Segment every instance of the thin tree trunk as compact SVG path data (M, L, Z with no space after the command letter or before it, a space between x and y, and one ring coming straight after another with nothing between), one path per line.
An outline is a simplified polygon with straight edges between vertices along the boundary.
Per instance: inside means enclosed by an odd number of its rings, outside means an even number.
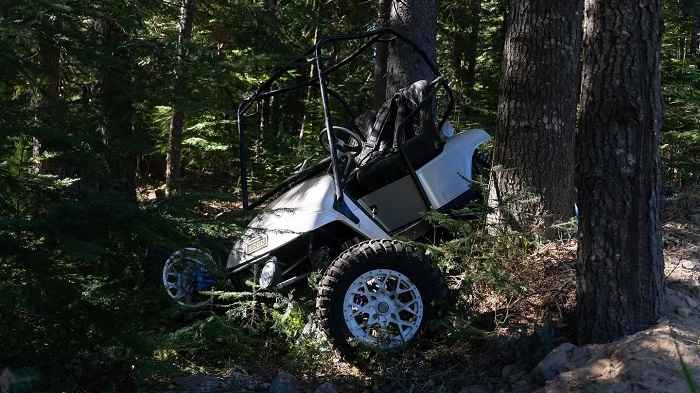
M278 0L266 0L266 8L269 13L276 19L278 17L279 9L279 4Z
M37 117L44 127L55 126L61 123L61 114L57 107L59 105L61 73L60 62L60 49L52 39L41 38L39 42L39 64L42 72L45 77L45 83L37 93L39 96L37 100ZM33 169L38 173L46 171L47 167L47 163L41 159L44 149L42 145L42 141L40 137L34 137L32 143ZM60 176L64 176L63 169L54 158L52 172Z
M691 22L690 41L689 56L695 56L698 54L700 43L700 16L696 15L691 15Z
M580 212L577 282L578 326L580 342L606 342L646 328L656 322L662 303L664 284L664 266L660 228L661 179L659 145L662 120L662 104L660 78L660 33L661 9L660 0L587 0L582 81L580 131L577 143L577 170L578 204ZM625 33L624 40L620 39L621 31Z
M466 78L465 67L464 68L466 48L467 43L461 32L458 32L451 37L452 44L450 51L452 66L455 72L457 87L457 91L462 91L464 88Z
M306 110L304 110L303 116L298 137L300 144L303 139L305 132L306 122L308 121L307 116ZM304 101L304 107L306 107L306 103L311 99L312 92L312 88L310 85L306 90ZM315 72L315 64L310 64L309 79L313 79ZM314 36L314 45L316 44L318 37L318 28L317 26Z
M583 0L512 0L509 12L509 20L504 48L503 75L501 81L496 134L490 203L496 210L489 221L504 223L517 229L532 229L568 219L573 216L575 194L574 187L574 152L576 125L578 66L580 53Z
M305 133L305 125L307 121L307 114L305 109L307 103L311 98L312 91L312 87L310 85L306 90L304 101L304 111L301 124L298 138L299 138L300 145ZM319 29L321 14L321 4L319 4L320 0L314 0L313 5L316 14L314 30L313 39L313 45L317 44L319 36ZM309 79L313 79L315 72L315 63L310 64Z
M124 44L128 37L111 19L105 18L98 21L98 29L101 33L103 54L101 61L100 82L102 87L101 98L104 119L103 132L106 151L106 159L109 170L109 178L105 181L106 189L130 201L136 201L136 155L135 146L137 146L133 122L134 118L133 93L133 87L130 72L133 66L129 50Z
M430 60L435 63L437 58L436 41L437 19L437 4L435 0L391 0L389 16L389 26L411 39L425 52ZM412 47L397 40L388 44L386 97L390 97L398 90L405 87L416 81L424 79L430 80L435 76L430 68L416 53Z
M384 42L379 42L375 44L374 73L374 93L373 95L374 107L378 109L382 106L386 99L386 94L387 82L386 78L387 70L388 44ZM384 28L389 26L389 17L391 2L391 0L378 0L378 22L377 24L379 28Z
M186 81L184 77L184 61L187 54L187 46L191 39L196 8L196 0L182 0L181 9L179 37L178 38L178 57L175 74L173 112L170 125L167 156L166 159L166 186L165 188L166 196L174 195L179 187L179 183L181 175L181 160L182 134L185 124L185 114L183 108L183 103L186 93Z
M492 51L493 61L496 64L503 64L504 46L505 48L506 35L508 28L508 22L510 19L510 4L512 0L504 0L497 2L497 7L503 16L503 20L496 32L492 37L490 50Z
M465 71L467 38L468 32L461 28L457 28L450 32L448 39L450 42L450 58L456 79L457 91L463 91L466 76ZM453 6L448 8L449 17L453 24L464 24L467 28L467 30L471 28L471 19L466 8L462 6ZM461 96L458 95L456 100L461 101Z
M471 0L470 5L470 30L467 39L467 43L465 50L466 72L463 79L463 85L466 94L470 94L473 90L476 78L477 55L479 42L479 35L481 12L481 0Z

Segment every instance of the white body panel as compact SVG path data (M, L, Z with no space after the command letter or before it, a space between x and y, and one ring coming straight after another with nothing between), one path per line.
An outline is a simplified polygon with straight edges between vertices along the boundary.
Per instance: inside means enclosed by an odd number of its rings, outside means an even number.
M297 185L276 199L260 214L250 222L241 240L237 241L231 253L238 253L239 264L267 253L293 240L302 234L307 233L335 221L340 221L362 234L370 238L391 238L388 234L370 219L350 198L346 196L345 201L350 209L359 219L360 223L356 224L333 208L335 194L332 175L325 174L308 180ZM246 243L261 236L266 236L266 246L249 253L246 249Z
M229 268L270 252L288 243L303 234L310 232L334 221L339 221L370 239L390 238L390 236L369 217L347 195L344 199L351 211L360 220L357 224L333 208L335 196L332 176L326 174L308 180L297 185L277 198L260 214L250 222L241 240L237 241L233 248L228 264ZM437 209L469 190L472 174L471 164L474 150L481 144L489 140L488 134L482 130L472 130L456 135L447 140L442 153L416 171L433 209ZM246 244L256 243L256 250L246 250Z
M490 139L489 135L481 129L474 129L456 135L448 139L441 153L422 167L415 171L424 189L433 209L438 209L464 193L471 187L472 175L472 157L476 148Z

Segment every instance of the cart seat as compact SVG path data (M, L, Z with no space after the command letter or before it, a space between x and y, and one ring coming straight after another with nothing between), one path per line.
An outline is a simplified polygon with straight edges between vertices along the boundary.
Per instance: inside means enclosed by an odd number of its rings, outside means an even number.
M409 170L406 165L406 160L416 170L440 153L442 145L435 131L431 104L424 102L429 86L428 81L422 80L414 83L407 88L399 90L393 97L385 102L378 112L370 111L356 118L356 124L365 138L365 144L362 151L355 157L357 168L346 189L359 197L409 175ZM406 159L402 156L400 149L404 152Z
M402 144L415 136L422 134L429 134L436 135L431 103L429 99L430 87L429 82L425 80L418 80L408 87L398 91L382 105L378 112L369 111L356 118L356 124L363 134L365 142L362 152L355 157L356 163L361 167Z

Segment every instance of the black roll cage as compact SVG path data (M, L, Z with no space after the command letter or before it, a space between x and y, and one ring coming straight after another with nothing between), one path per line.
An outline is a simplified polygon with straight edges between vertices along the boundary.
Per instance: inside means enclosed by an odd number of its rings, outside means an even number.
M448 83L444 78L438 80L440 74L437 65L433 63L425 52L414 42L402 34L392 29L384 28L357 34L344 34L331 36L320 39L313 47L300 56L274 71L272 75L250 96L242 101L237 108L237 120L239 139L242 204L244 209L252 209L260 205L273 196L294 185L309 178L311 173L330 162L335 189L335 208L347 215L352 215L343 200L343 183L339 171L336 139L333 131L333 124L328 101L329 95L338 99L347 110L349 106L343 97L327 87L327 76L349 63L378 42L390 42L397 39L413 48L435 74L436 80L445 90L447 98L447 106L443 115L438 124L438 131L448 119L454 107L453 95ZM263 99L314 85L319 84L325 124L330 148L330 159L324 159L312 167L288 178L274 189L266 193L251 204L249 198L247 172L248 151L245 135L244 118L252 106ZM321 58L322 48L342 41L359 40L368 38L368 41L342 60L324 69ZM316 75L303 82L291 86L270 90L274 83L288 72L308 64L315 64Z

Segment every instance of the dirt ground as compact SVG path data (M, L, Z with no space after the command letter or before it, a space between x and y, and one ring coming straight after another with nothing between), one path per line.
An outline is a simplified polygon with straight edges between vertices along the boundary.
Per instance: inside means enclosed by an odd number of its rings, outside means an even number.
M565 392L613 392L617 393L638 392L678 393L696 391L700 379L700 206L696 200L687 201L681 200L667 206L667 220L664 226L666 290L665 306L659 323L653 327L609 344L560 348L559 354L548 355L549 361L559 356L559 372L552 376L538 392L554 393ZM696 390L690 388L694 382Z

